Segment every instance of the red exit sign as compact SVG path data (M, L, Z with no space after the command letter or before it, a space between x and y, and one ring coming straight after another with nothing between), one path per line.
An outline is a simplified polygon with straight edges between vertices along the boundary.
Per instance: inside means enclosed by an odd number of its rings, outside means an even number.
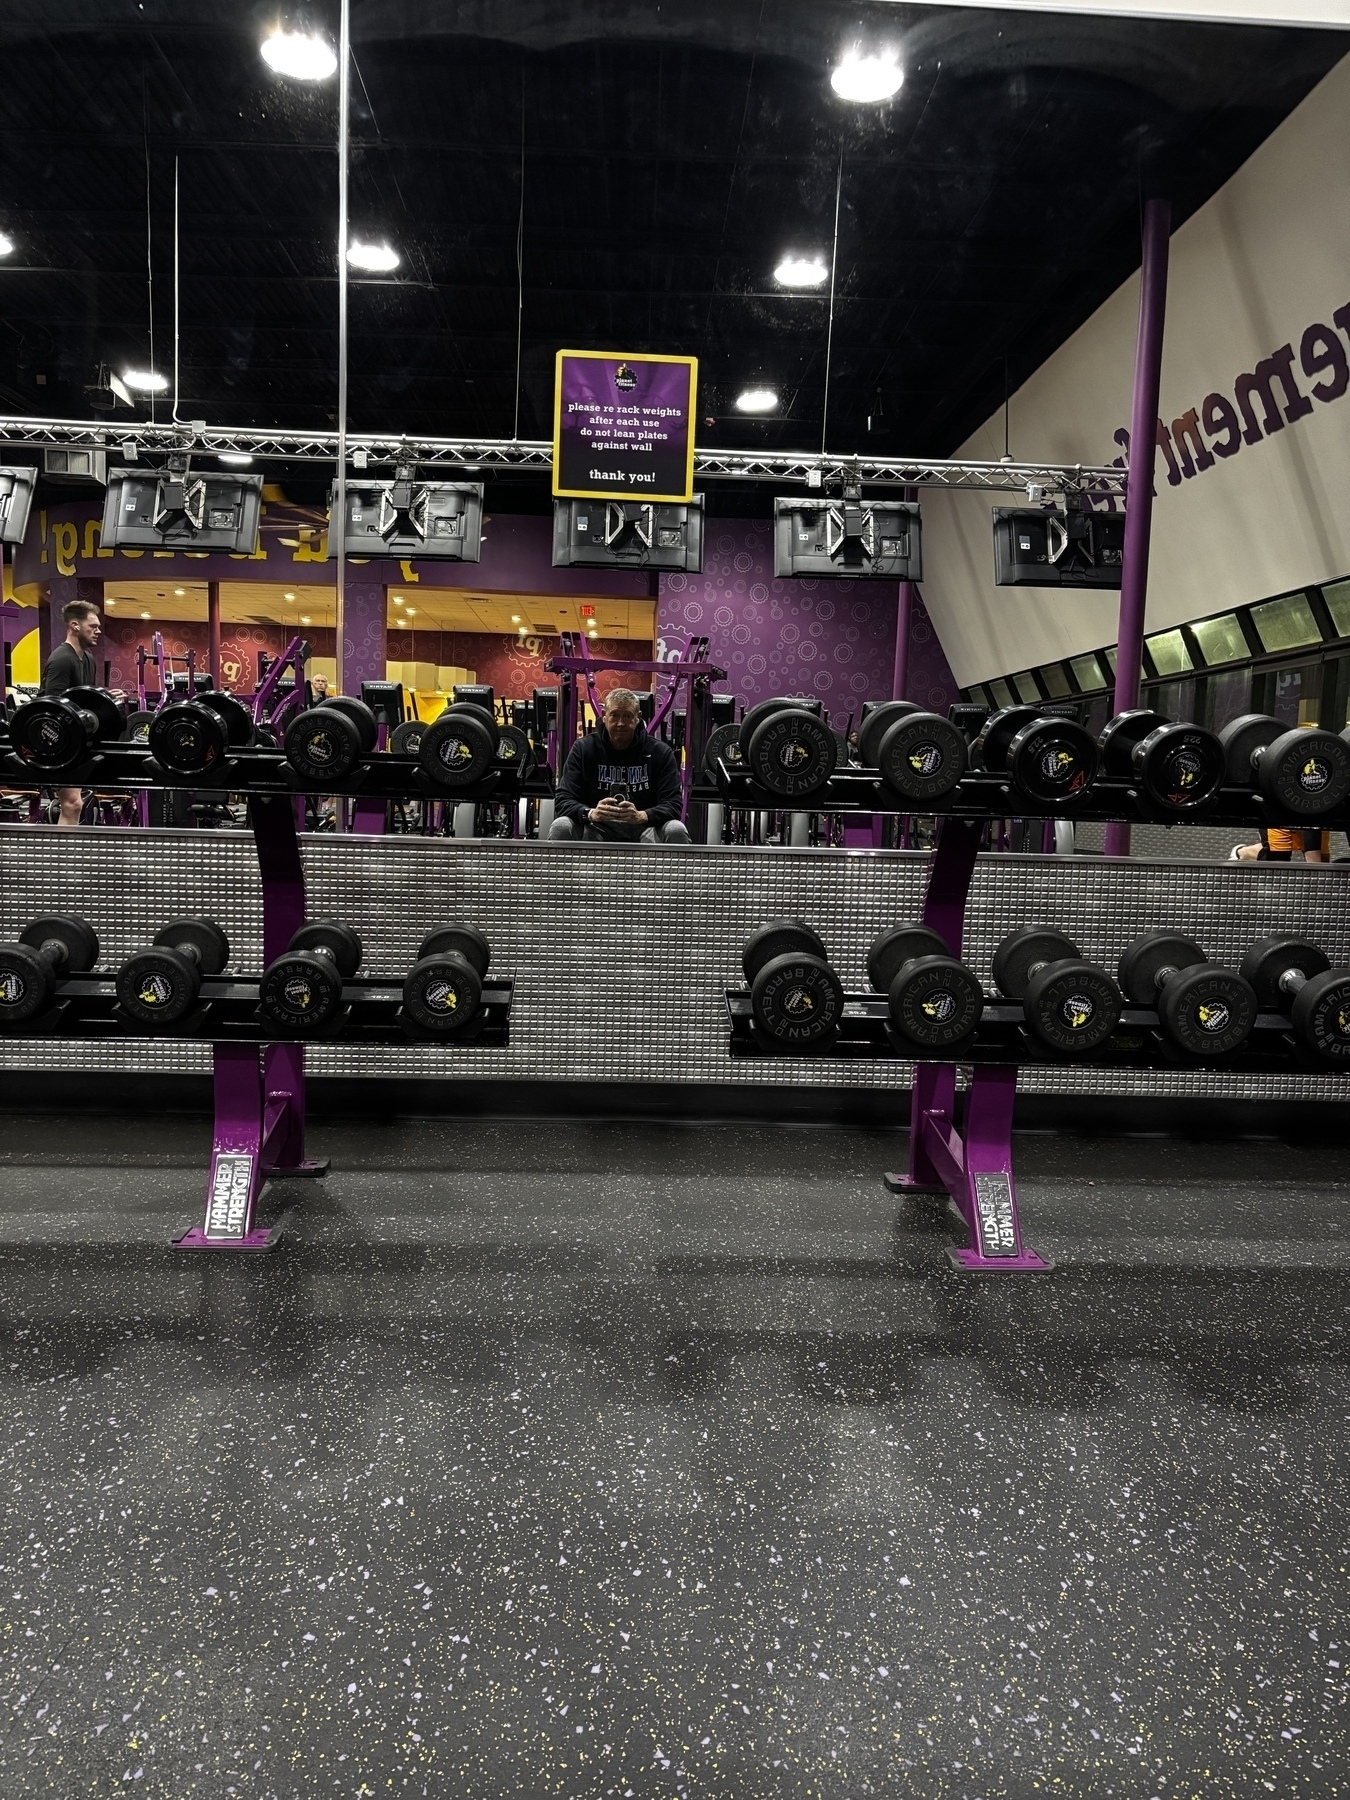
M592 618L595 614L595 608L593 605L583 604L579 608L580 616L584 618Z

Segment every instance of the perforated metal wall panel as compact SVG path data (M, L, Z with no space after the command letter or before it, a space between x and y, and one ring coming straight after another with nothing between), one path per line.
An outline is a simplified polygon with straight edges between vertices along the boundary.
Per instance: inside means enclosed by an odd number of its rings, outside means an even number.
M920 854L741 848L668 848L314 836L302 839L311 917L338 916L362 933L368 973L403 973L424 933L451 918L471 919L488 933L495 969L517 977L510 1047L503 1050L315 1047L308 1060L314 1073L690 1082L905 1088L908 1064L729 1058L721 988L739 977L740 946L754 928L771 917L800 914L820 930L847 986L865 987L865 947L883 926L917 917L928 859ZM1350 961L1345 869L992 855L981 858L972 886L965 954L987 984L992 949L1004 934L1031 921L1067 929L1086 953L1112 967L1123 945L1143 930L1166 925L1194 935L1218 960L1234 964L1250 941L1279 929L1311 936L1338 964ZM0 827L0 937L9 939L40 912L77 912L93 922L103 945L102 967L115 966L171 916L203 913L225 925L237 970L257 971L261 952L261 895L251 836L245 833ZM1023 1088L1051 1092L1342 1098L1350 1086L1336 1075L1242 1076L1193 1068L1125 1073L1048 1066L1023 1071ZM123 1040L110 1044L32 1039L0 1041L0 1067L205 1071L210 1046L182 1041Z

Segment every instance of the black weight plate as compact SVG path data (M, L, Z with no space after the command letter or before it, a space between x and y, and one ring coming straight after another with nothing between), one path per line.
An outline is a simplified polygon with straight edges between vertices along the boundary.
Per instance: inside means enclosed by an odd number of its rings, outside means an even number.
M1273 741L1258 757L1255 774L1262 793L1287 815L1306 818L1322 817L1338 809L1350 793L1350 747L1336 734L1321 729L1295 728Z
M759 702L746 712L739 725L740 741L743 747L748 745L751 734L763 720L776 712L801 705L800 700L787 697L778 697Z
M259 1011L272 1024L284 1031L307 1035L324 1031L333 1023L342 1006L342 976L330 958L304 951L288 951L264 972L259 989Z
M1156 977L1164 969L1183 970L1207 962L1206 954L1197 943L1178 934L1160 931L1143 935L1125 948L1119 960L1117 974L1119 985L1127 998L1133 1005L1154 1007L1158 1004L1159 992Z
M887 993L897 973L909 962L921 957L951 957L951 948L936 930L920 923L889 928L878 935L869 947L866 960L868 980L874 991Z
M1029 978L1023 999L1025 1025L1032 1036L1052 1052L1069 1057L1092 1054L1108 1041L1119 1022L1123 1005L1120 991L1105 970L1081 959L1048 963Z
M1289 935L1273 935L1258 941L1245 952L1239 964L1239 973L1253 988L1262 1011L1288 1013L1298 988L1286 993L1280 986L1281 977L1290 971L1297 971L1309 980L1331 968L1330 960L1316 945L1304 939Z
M1116 715L1107 722L1098 738L1103 770L1110 778L1129 779L1133 776L1132 754L1134 747L1153 731L1170 722L1162 715L1151 710L1135 708Z
M92 926L79 917L55 915L37 917L20 932L19 942L38 950L49 944L59 944L64 961L58 973L80 974L93 970L98 962L100 947L98 938Z
M169 946L180 950L190 945L197 951L199 972L204 975L215 975L224 970L230 958L229 940L221 927L212 921L200 918L179 918L167 922L155 936L153 943L156 947Z
M196 966L184 952L168 944L136 952L117 971L115 982L118 1004L125 1015L136 1024L148 1029L166 1029L180 1022L193 1008L200 990L200 974Z
M152 711L135 711L128 716L123 734L123 742L145 744L148 740L149 729L155 715Z
M208 774L225 758L229 746L226 724L216 713L193 700L169 702L157 711L149 727L147 742L152 755L163 767L176 773Z
M362 733L345 710L326 704L300 712L286 727L284 747L287 760L302 779L318 781L343 779L356 766L362 754Z
M330 952L338 971L345 980L354 975L362 964L363 948L359 935L351 928L334 920L315 920L302 925L293 935L288 945L288 952L323 951Z
M1034 973L1047 965L1066 960L1081 960L1081 952L1074 942L1054 928L1027 926L1003 939L994 950L991 966L992 978L1000 993L1012 1000L1023 1000Z
M1159 1020L1165 1034L1180 1048L1197 1057L1225 1055L1241 1047L1251 1033L1258 1009L1256 996L1249 984L1236 972L1209 964L1182 972L1168 981L1158 1001Z
M761 967L751 986L752 1011L760 1030L776 1044L801 1049L817 1045L833 1032L845 1006L842 984L833 969L818 957L794 952L775 957Z
M936 955L916 957L897 972L888 990L888 1006L891 1023L900 1037L928 1049L947 1049L967 1039L978 1025L984 1006L984 993L973 971L949 956Z
M419 763L439 786L455 789L475 784L489 772L496 758L498 728L483 714L483 709L467 706L447 708L425 732L418 748Z
M869 712L859 728L857 749L860 766L877 767L877 757L880 741L887 728L897 720L922 709L915 703L899 700L892 700L878 705Z
M533 763L532 747L525 732L512 725L496 726L497 736L497 760L521 777L528 773Z
M491 952L488 940L482 931L470 924L456 922L436 929L423 940L417 952L417 962L437 955L454 952L463 956L481 978L486 974L490 962Z
M1249 786L1255 782L1254 757L1288 731L1285 723L1268 715L1248 714L1233 719L1221 729L1218 735L1225 752L1227 780L1233 784Z
M9 1029L22 1024L46 1010L56 994L56 974L50 962L29 944L0 944L0 1030Z
M937 801L954 791L969 766L969 746L959 728L938 714L919 711L894 720L882 734L877 750L877 766L883 782L891 792L917 803Z
M210 690L199 695L199 702L217 714L225 723L230 746L236 748L249 746L254 741L254 722L251 710L232 694L218 690Z
M97 721L97 737L100 742L114 742L120 740L126 723L126 709L106 691L95 687L74 687L66 690L61 697L69 703L93 714Z
M1158 727L1137 743L1131 754L1131 765L1143 792L1158 808L1178 816L1195 812L1216 799L1226 776L1226 752L1217 735L1199 726L1176 723Z
M757 929L746 942L742 950L741 965L746 981L752 983L761 969L772 959L793 953L804 954L828 962L826 947L817 933L801 918L791 918L771 922Z
M17 709L10 723L11 743L20 760L37 770L54 773L79 765L90 753L91 739L84 712L66 704L63 699L41 696Z
M411 719L402 722L395 727L389 738L389 750L404 754L416 754L423 736L429 727L423 721Z
M1290 1010L1292 1028L1298 1041L1326 1061L1344 1064L1350 1063L1350 974L1343 969L1314 975L1297 995Z
M1040 717L1023 726L1010 742L1004 760L1013 785L1027 799L1039 805L1069 808L1086 796L1097 774L1100 760L1096 743L1086 729L1072 720L1055 717Z
M786 708L760 721L751 735L744 738L746 765L753 778L771 793L784 799L796 799L817 794L835 772L838 760L838 746L833 733L825 722L801 708Z
M338 711L350 720L357 730L361 754L366 754L375 748L378 737L378 723L372 709L358 698L342 695L331 695L322 702L324 708Z
M421 958L405 979L403 990L403 1007L410 1019L421 1028L440 1036L455 1035L471 1022L481 1003L481 979L477 971L457 951Z
M705 748L703 763L704 773L711 779L716 779L718 758L724 759L730 766L740 765L739 737L740 727L732 722L715 727L709 735Z
M1000 709L991 715L970 747L970 758L972 766L997 773L1004 772L1006 754L1013 740L1026 725L1041 715L1038 705L1019 704Z

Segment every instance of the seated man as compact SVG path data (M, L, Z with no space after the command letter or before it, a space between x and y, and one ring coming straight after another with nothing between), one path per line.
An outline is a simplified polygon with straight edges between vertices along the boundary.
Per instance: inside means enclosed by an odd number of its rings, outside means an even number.
M607 696L599 729L577 740L570 749L556 790L555 817L548 836L553 840L690 842L688 831L679 817L681 797L678 762L668 744L648 734L640 716L637 695L618 687Z

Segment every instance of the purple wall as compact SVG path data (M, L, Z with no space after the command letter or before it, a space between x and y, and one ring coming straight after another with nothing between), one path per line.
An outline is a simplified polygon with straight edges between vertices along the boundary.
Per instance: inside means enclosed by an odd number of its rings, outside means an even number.
M823 700L834 728L843 730L851 713L856 720L864 700L891 698L897 606L897 583L854 580L779 579L773 575L773 536L770 522L709 520L703 575L661 575L657 626L661 659L675 658L689 632L708 634L712 659L729 670L729 679L717 689L734 692L746 706L763 699L796 693ZM908 697L944 712L959 693L921 599L915 597Z

